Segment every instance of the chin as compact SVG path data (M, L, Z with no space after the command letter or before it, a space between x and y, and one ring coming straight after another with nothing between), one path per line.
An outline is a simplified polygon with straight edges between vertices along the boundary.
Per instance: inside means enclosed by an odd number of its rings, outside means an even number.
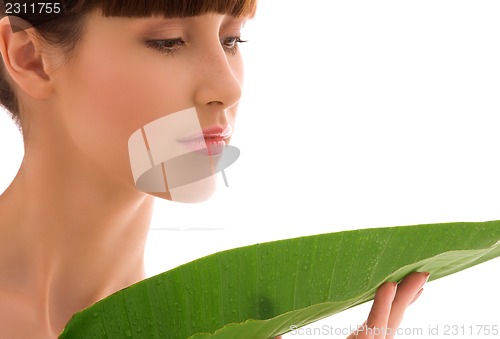
M197 203L205 201L212 197L215 192L217 184L217 180L214 175L189 184L169 189L167 192L145 192L156 197L177 202L188 203Z

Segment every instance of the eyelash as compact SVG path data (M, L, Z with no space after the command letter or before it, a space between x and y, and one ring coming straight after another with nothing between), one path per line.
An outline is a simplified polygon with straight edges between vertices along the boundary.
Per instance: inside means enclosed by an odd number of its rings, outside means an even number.
M222 39L225 40L233 40L232 43L233 44L229 47L225 45L225 42L222 42L222 45L224 49L225 50L230 53L230 54L235 55L239 49L239 44L240 44L248 41L246 40L242 40L241 37L237 36L239 37L227 37Z
M180 47L185 45L186 42L181 38L173 38L175 39L153 40L149 40L145 41L146 47L155 49L159 51L164 54L172 55L180 51ZM221 39L221 44L224 50L230 54L235 55L239 48L239 44L243 43L248 41L243 40L239 37L226 37ZM227 45L229 41L230 46Z

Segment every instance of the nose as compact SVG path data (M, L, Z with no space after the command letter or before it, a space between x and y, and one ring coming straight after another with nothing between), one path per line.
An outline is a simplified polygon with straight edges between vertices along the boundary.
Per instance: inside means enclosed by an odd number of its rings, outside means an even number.
M218 111L224 110L233 106L240 100L242 88L243 73L242 61L240 55L232 55L224 51L219 42L217 45L199 52L203 53L203 57L199 58L199 64L195 68L196 76L198 79L194 100L197 107Z

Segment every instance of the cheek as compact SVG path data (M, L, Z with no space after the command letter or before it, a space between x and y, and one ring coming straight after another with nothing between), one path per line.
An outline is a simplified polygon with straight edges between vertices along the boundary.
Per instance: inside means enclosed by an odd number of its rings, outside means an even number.
M231 63L232 67L232 68L236 78L239 80L241 85L243 86L244 80L244 66L242 57L240 55Z
M165 91L173 90L160 85L157 79L147 77L140 71L133 72L129 70L113 69L108 69L101 72L96 71L91 74L85 74L76 78L71 103L74 107L74 113L73 118L85 120L99 128L103 128L108 133L112 131L128 135L155 116L166 109L165 104L162 99L165 95Z
M243 87L244 79L244 68L243 61L241 55L237 55L239 56L229 60L230 64L232 70L235 77L239 82L241 87ZM227 117L230 124L234 127L236 123L236 117L238 109L238 103L235 104L235 105L231 107L228 111L228 115Z
M63 101L63 119L69 136L82 153L103 165L129 174L128 140L132 133L147 123L177 110L182 106L182 86L171 77L169 81L165 81L166 77L144 63L118 61L108 60L91 60L77 64L61 84Z

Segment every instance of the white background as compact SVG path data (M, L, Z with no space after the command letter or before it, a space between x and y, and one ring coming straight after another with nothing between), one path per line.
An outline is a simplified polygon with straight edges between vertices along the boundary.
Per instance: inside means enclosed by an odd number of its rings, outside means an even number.
M333 1L261 0L256 18L248 24L244 38L250 40L242 49L246 59L247 77L233 143L242 152L239 160L226 170L230 188L222 186L211 200L201 204L185 204L157 201L146 252L147 274L152 275L213 252L249 244L298 236L360 228L458 221L482 221L500 219L500 163L498 159L500 102L500 4L496 1ZM498 288L500 260L492 261L428 284L420 300L407 311L402 327L422 329L424 335L404 336L400 338L429 338L428 328L439 326L441 339L447 325L500 325ZM5 113L0 118L0 192L11 182L22 158L21 138ZM367 316L371 302L308 326L310 330L331 327L341 329L362 323ZM333 331L321 335L288 335L284 337L331 338ZM493 338L483 335L447 336L455 338ZM194 226L205 230L190 230Z

